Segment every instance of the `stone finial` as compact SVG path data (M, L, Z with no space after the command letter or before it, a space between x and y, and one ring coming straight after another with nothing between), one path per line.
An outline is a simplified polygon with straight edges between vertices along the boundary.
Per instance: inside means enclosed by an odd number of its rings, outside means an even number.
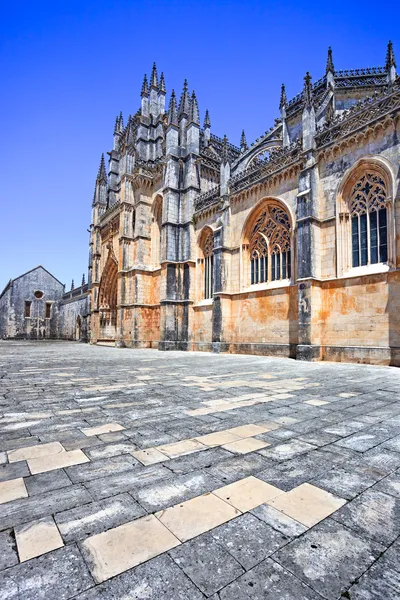
M208 109L206 109L205 114L203 128L209 128L211 127L211 123Z
M105 165L104 153L102 153L101 158L100 165L98 171L97 177L97 181L106 180L107 180L107 177Z
M70 287L71 291L74 290L74 281L72 278L71 285L71 289Z
M332 55L332 49L330 45L328 48L328 53L326 67L326 74L328 74L330 72L334 74L335 72Z
M176 98L174 90L172 90L169 104L168 113L168 125L177 125L178 123L177 109Z
M312 78L309 72L306 72L306 74L304 78L304 83L303 96L305 103L306 107L311 107L313 104L313 88L311 80Z
M85 284L85 274L83 273L81 283L82 288Z
M166 93L166 89L165 82L164 73L162 72L160 76L159 89L160 93Z
M281 111L282 108L286 108L287 104L287 97L286 92L285 85L283 82L281 88L280 102L279 107Z
M184 115L188 116L190 107L190 100L188 90L188 84L187 79L184 80L183 89L181 95L179 107L179 117L183 116Z
M156 64L155 61L153 64L150 83L151 84L151 88L154 88L158 90L159 86L158 85L158 78Z
M392 41L389 41L388 43L386 57L386 70L389 71L392 67L396 68L396 64Z
M240 148L242 152L246 151L248 148L248 146L246 138L244 128L242 131L240 142Z
M221 158L222 164L225 164L229 162L228 147L228 139L226 135L224 135L222 146Z
M190 102L189 118L189 122L197 124L200 124L199 111L197 98L195 92L193 91Z
M120 111L119 120L119 130L122 131L124 126L123 119L123 115L122 111Z
M146 97L149 95L149 91L147 77L145 73L144 77L141 91L141 95L142 97Z

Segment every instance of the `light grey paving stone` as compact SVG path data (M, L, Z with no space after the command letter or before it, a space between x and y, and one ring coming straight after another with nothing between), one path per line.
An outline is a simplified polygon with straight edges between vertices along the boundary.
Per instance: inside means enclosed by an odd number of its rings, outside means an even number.
M355 458L348 463L357 467L357 465L370 466L375 468L387 475L400 467L400 453L390 451L382 448L379 446L364 453L358 460Z
M313 445L318 447L325 446L331 444L340 439L338 435L331 434L321 430L317 430L310 433L298 435L299 440Z
M136 492L132 491L132 494L146 511L153 512L167 508L179 503L211 491L221 486L221 481L203 471L197 471L187 474L167 479L142 488Z
M12 502L0 505L0 528L4 529L31 521L46 516L53 514L58 511L66 510L90 502L91 498L87 490L80 484L75 486L67 487L31 497L19 499Z
M30 474L26 461L14 462L16 463L6 464L0 465L0 482L18 478L23 477L29 476Z
M261 455L267 458L279 461L286 461L291 459L302 454L309 452L316 449L315 446L299 440L294 440L284 444L280 444L271 448L266 448L259 451Z
M365 572L383 551L384 547L379 544L361 536L352 530L331 519L327 518L304 534L291 542L281 550L274 554L274 559L328 600L336 600L349 588L351 583Z
M343 437L346 437L367 427L366 423L355 421L343 421L343 422L323 428L324 432Z
M221 546L206 534L200 536L169 551L170 555L176 563L205 595L208 597L222 588L244 573L244 570L234 557Z
M93 480L84 484L93 499L97 500L116 495L123 492L128 491L134 493L143 487L173 476L172 472L163 466L155 465L156 466L138 467L133 470L127 471L119 474Z
M400 572L390 569L382 562L378 560L357 582L349 588L347 598L354 600L398 600L400 597Z
M123 431L118 431L120 432L114 432L103 434L97 436L101 441L107 444L113 444L119 442L126 442L126 436ZM118 422L118 419L116 419L116 422Z
M101 446L94 447L93 449L88 449L85 453L91 460L95 460L115 457L118 456L128 454L136 449L136 445L132 443L127 442L125 437L125 442L120 442L109 444L105 444Z
M179 475L181 474L185 474L198 469L207 468L213 466L222 461L232 457L232 453L222 448L218 447L216 448L211 448L207 450L178 457L168 461L167 465L170 470Z
M125 493L105 500L94 502L69 510L55 514L54 518L63 538L66 543L85 539L86 537L91 536L126 523L146 514L145 510L137 504L129 494Z
M104 478L111 475L115 475L127 471L132 471L139 463L134 457L129 455L130 456L121 456L105 459L94 460L85 464L72 466L66 468L66 471L73 483L77 483L88 482L95 479Z
M293 538L298 536L305 532L308 528L302 524L267 504L263 504L249 511L254 515L269 525L273 528L289 538Z
M382 479L377 483L376 483L372 489L372 491L379 491L397 497L395 498L400 498L400 473L398 471Z
M213 476L225 483L232 483L247 476L256 474L264 469L269 465L268 461L257 453L253 453L246 455L227 459L216 464L208 469L208 472Z
M368 490L344 506L331 516L333 519L349 527L363 535L387 547L392 542L400 535L400 499L378 491Z
M321 600L322 597L288 571L271 559L267 559L243 575L219 592L218 600Z
M316 486L326 490L335 495L346 499L351 500L358 495L375 484L382 476L381 474L377 475L370 471L356 470L348 471L343 468L335 468L325 474L314 479L312 483Z
M377 446L389 438L391 434L387 434L387 430L383 429L381 433L374 433L371 429L373 428L368 428L347 437L336 442L334 445L345 447L360 452L364 452Z
M208 535L225 548L246 570L250 569L290 541L290 538L280 533L251 514L245 514L235 519L212 530Z
M6 600L55 600L67 600L92 586L93 582L86 565L78 549L74 546L68 546L19 564L0 573L0 587L2 598Z
M89 437L85 436L72 440L63 440L62 443L63 447L68 451L78 449L84 449L102 446L103 442L95 436Z
M199 590L168 555L164 554L115 577L108 581L76 597L77 600L203 600L204 596Z
M280 428L267 433L266 435L272 438L274 438L278 440L285 440L293 438L297 438L299 436L299 432L284 428ZM265 434L261 434L261 436L257 436L257 437L261 438L260 437Z
M400 452L400 435L398 435L386 441L382 444L382 447L389 450L397 452Z
M18 557L15 536L12 530L10 529L0 533L0 571L13 566L18 563Z
M33 496L61 488L67 487L73 484L63 469L58 469L53 471L42 473L24 478L24 480L29 496Z

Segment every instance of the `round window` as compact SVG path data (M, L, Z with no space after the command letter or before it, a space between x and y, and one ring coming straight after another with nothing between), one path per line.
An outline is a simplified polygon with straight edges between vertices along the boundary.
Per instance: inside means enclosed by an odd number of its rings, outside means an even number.
M38 299L39 299L43 298L43 294L44 295L42 291L37 290L37 291L34 292L34 296Z

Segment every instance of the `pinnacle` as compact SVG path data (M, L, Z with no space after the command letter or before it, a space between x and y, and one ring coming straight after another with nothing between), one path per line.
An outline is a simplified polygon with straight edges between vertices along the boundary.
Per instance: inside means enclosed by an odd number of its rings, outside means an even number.
M206 109L205 114L204 123L203 127L206 128L206 127L210 128L211 127L211 123L208 109Z
M169 104L168 113L168 122L169 126L170 124L177 125L177 112L176 97L175 92L176 91L172 90Z
M158 79L156 63L154 62L153 64L151 76L151 87L157 89L158 89Z
M83 273L81 283L82 288L85 284L85 274Z
M286 92L285 85L286 84L282 83L281 90L280 101L279 108L281 109L287 106L287 97Z
M228 147L228 139L226 135L227 134L224 134L222 146L222 150L221 157L222 164L225 164L229 162Z
M190 105L190 122L194 123L199 124L200 120L199 117L199 113L198 104L195 92L193 90Z
M179 107L179 116L183 115L187 115L189 114L190 106L190 99L188 91L188 83L186 78L184 81L183 88L180 100Z
M330 72L333 73L335 72L334 67L332 55L332 49L330 45L328 48L328 52L326 68L326 73Z
M100 164L98 171L97 180L105 179L107 178L105 165L104 154L102 152Z
M160 78L159 86L160 92L162 92L166 93L166 89L165 82L164 74L162 71Z
M305 76L304 79L304 86L303 95L305 102L307 106L311 106L313 102L313 88L311 80L312 78L309 72L307 71Z
M148 96L149 92L148 85L147 77L145 73L144 77L141 92L141 96Z
M240 142L240 147L241 151L244 151L248 149L248 146L244 129L242 131Z
M389 41L388 43L386 57L386 70L388 70L392 67L396 68L396 64L392 41Z

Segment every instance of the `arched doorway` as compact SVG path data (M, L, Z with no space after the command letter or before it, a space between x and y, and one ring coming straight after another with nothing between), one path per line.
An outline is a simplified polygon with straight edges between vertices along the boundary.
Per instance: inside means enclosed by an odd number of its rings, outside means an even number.
M100 339L104 339L115 340L116 336L117 312L117 283L118 267L116 258L111 246L100 282L98 300L98 304L100 324Z

